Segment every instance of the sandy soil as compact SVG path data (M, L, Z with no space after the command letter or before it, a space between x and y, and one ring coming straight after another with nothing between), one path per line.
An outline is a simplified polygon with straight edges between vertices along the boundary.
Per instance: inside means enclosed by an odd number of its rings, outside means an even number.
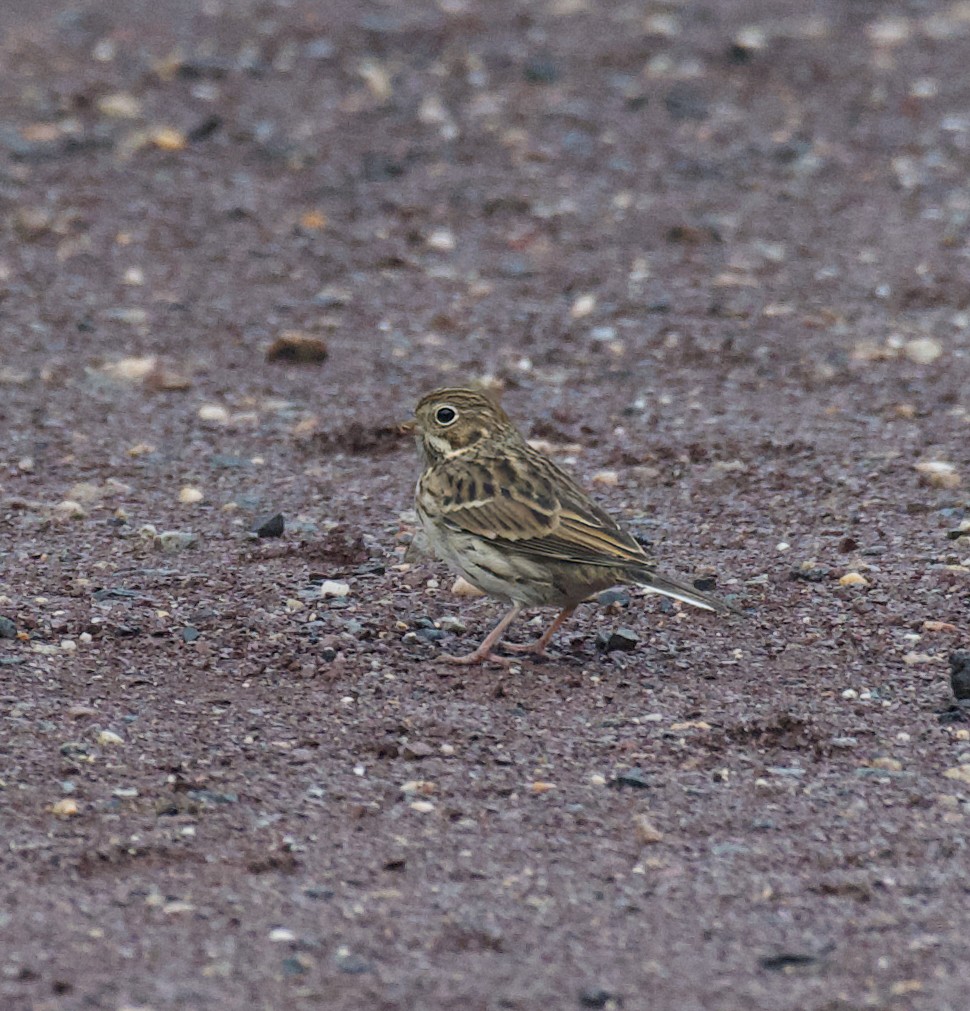
M967 643L970 447L967 394L970 208L970 23L965 4L755 0L643 3L578 0L14 2L0 5L0 760L0 1006L11 1011L261 1009L516 1011L581 1008L833 1011L966 1008L970 925L970 720L949 692L948 655ZM672 571L715 578L747 611L728 620L639 597L583 608L543 663L458 671L436 657L477 642L501 605L452 595L450 575L434 565L402 569L417 458L393 427L428 388L480 380L502 387L505 409L581 477ZM267 361L267 349L293 331L326 344L325 362ZM635 651L599 651L597 632L634 631ZM280 512L284 537L255 539L250 530ZM322 596L324 582L346 583L345 596Z

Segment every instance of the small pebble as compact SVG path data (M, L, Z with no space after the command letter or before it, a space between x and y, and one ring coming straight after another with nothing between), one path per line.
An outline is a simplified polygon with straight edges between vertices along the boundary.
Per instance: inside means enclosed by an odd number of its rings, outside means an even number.
M261 539L274 538L278 538L283 536L285 529L285 520L282 513L278 513L259 519L253 528L253 532Z
M950 682L954 697L959 701L970 700L970 650L957 650L950 654L949 658L950 670Z
M635 650L638 644L638 638L632 630L627 628L621 628L612 632L600 631L596 637L596 645L599 650L606 653L617 651L630 651Z
M574 301L570 310L570 316L574 319L580 319L588 316L596 309L596 296L588 293L578 296Z
M104 746L116 746L123 745L125 742L123 738L115 732L108 730L102 730L97 737L97 744Z
M442 228L434 231L427 237L426 242L429 249L440 252L449 252L454 250L456 246L456 242L454 234L448 228Z
M226 424L230 419L230 412L224 406L215 404L205 404L198 409L197 416L202 421L220 424Z
M932 338L919 338L907 342L904 348L906 356L916 364L925 365L932 364L943 352L943 348L940 342Z
M17 639L17 628L14 622L10 619L0 615L0 639Z
M945 770L943 774L948 779L970 785L970 764L961 764L961 765Z
M172 530L155 533L154 528L151 528L151 537L158 549L168 553L172 553L196 546L199 541L199 535L190 531L180 531Z
M330 351L324 339L296 331L285 331L267 348L266 359L268 363L278 362L298 364L318 364L327 360Z
M350 587L348 583L340 581L330 580L325 580L320 587L320 597L344 597L348 595L350 591Z
M840 576L839 583L842 586L865 586L869 585L869 581L858 572L852 571Z
M79 806L76 800L72 798L63 798L52 805L50 809L52 814L58 817L65 818L76 816L79 812Z
M634 819L634 826L636 837L641 844L646 845L655 844L661 842L664 837L663 833L654 826L645 814L637 814Z
M616 774L614 784L619 787L625 786L637 789L648 789L650 785L643 772L635 767Z
M540 795L546 793L555 789L555 784L544 781L533 781L528 788L530 793L537 795Z
M961 478L954 465L946 461L938 460L930 460L917 463L914 467L920 476L920 483L930 487L952 490L960 486Z
M291 930L279 927L270 931L269 940L274 943L290 943L296 941L296 934Z
M204 494L200 489L190 486L185 486L180 489L178 499L181 504L187 505L198 504L204 500Z

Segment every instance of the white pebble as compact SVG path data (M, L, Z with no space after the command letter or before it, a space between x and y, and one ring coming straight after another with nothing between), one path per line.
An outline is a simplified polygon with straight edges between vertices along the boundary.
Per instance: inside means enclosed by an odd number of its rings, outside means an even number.
M320 587L320 596L325 597L343 597L348 595L350 591L350 587L348 583L339 581L329 580L325 580Z

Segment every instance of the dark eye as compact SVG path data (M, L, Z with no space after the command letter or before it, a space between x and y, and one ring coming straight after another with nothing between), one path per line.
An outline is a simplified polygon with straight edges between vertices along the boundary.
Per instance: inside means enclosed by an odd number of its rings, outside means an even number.
M453 423L457 418L457 413L451 406L442 406L437 409L435 413L435 419L438 424L444 427Z

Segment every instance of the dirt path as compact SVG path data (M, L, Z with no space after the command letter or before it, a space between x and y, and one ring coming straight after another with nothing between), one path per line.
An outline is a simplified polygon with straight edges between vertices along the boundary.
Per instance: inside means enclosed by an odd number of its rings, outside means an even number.
M0 614L0 702L0 1006L6 1011L305 1009L412 1011L965 1009L970 969L970 712L952 707L947 657L968 640L970 435L967 393L970 313L970 23L965 4L449 0L388 3L166 0L8 3L0 11ZM639 598L582 610L545 661L503 671L449 669L436 655L477 642L500 605L453 596L443 569L398 567L417 461L393 426L434 385L485 380L502 385L505 408L581 477L674 571L711 576L749 612L728 620ZM291 331L326 343L324 363L267 362L267 348ZM598 651L597 632L633 630L635 651ZM284 539L252 539L250 529L282 512Z

